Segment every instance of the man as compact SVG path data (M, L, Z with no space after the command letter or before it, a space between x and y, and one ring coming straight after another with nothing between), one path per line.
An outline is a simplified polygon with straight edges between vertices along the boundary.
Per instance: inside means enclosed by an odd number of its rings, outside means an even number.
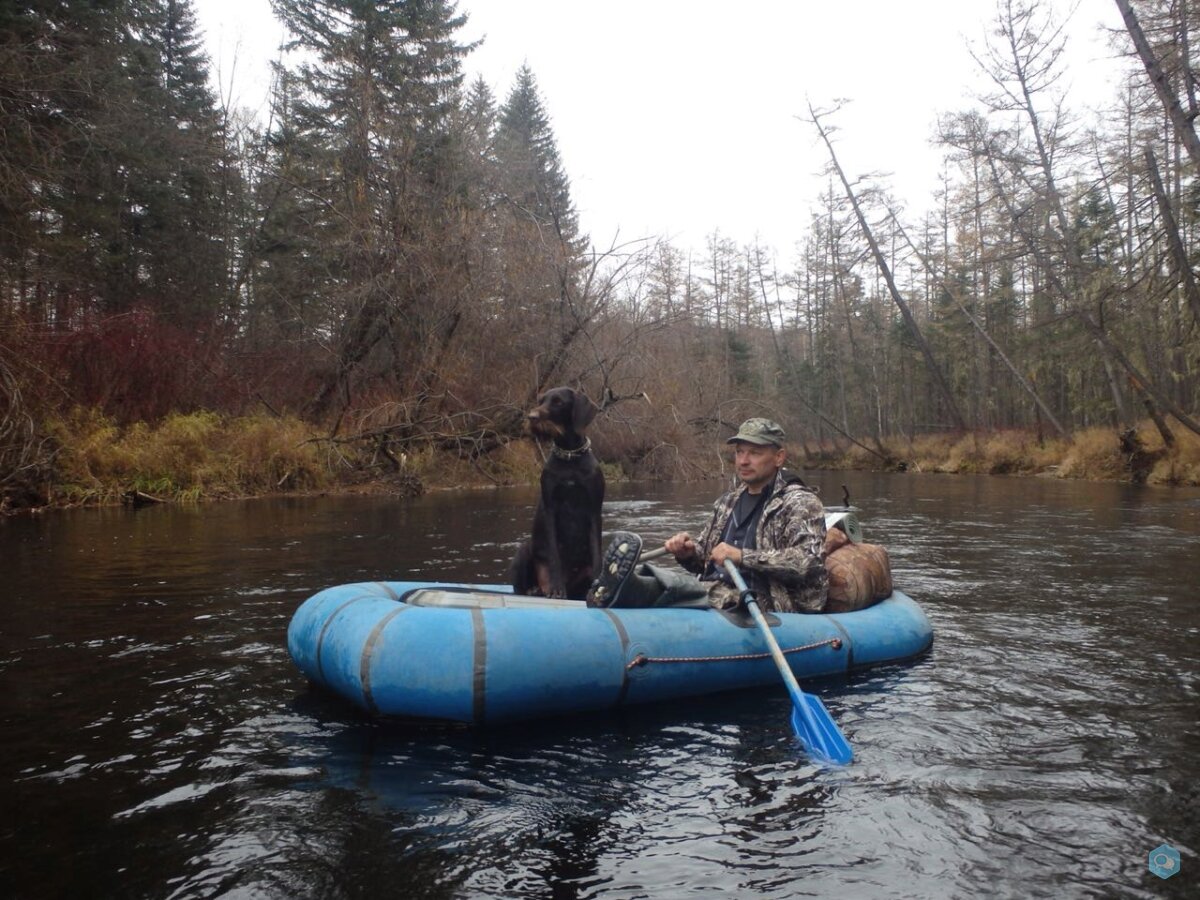
M641 606L696 605L701 596L710 605L728 609L741 601L723 565L727 558L737 565L762 608L783 612L822 612L827 601L828 577L822 554L825 535L824 509L815 492L783 468L786 461L785 432L776 422L762 418L751 418L726 442L735 446L735 468L740 485L716 501L711 519L697 539L683 531L666 540L665 547L683 567L699 576L699 582L650 564L633 571L642 545L638 535L617 533L605 554L603 573L588 592L588 604L595 606Z

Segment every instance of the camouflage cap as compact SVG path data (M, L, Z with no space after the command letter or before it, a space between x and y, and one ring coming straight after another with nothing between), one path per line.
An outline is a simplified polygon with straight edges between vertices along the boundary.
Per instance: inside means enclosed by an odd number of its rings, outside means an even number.
M786 434L779 424L771 420L764 418L755 417L749 419L742 423L737 433L725 442L730 444L744 442L760 445L774 445L781 448L786 438Z

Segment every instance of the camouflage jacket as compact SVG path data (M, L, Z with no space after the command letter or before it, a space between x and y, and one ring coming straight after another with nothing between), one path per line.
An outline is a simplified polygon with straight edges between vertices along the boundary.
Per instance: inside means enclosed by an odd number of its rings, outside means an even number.
M763 510L756 529L756 549L744 549L741 570L762 609L783 612L820 612L827 604L828 576L823 557L823 547L826 531L823 506L813 490L803 485L796 476L781 470L776 476L772 494ZM697 574L703 573L712 550L720 541L738 499L746 489L743 484L719 498L714 505L712 518L697 539L697 555L680 562L684 567ZM737 603L738 591L730 585L718 580L708 591L713 605L727 609Z

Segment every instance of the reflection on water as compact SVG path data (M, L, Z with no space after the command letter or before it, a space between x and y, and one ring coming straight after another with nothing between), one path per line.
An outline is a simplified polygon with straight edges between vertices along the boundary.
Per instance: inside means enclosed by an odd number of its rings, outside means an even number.
M856 750L856 763L841 771L818 771L797 751L788 724L790 703L783 690L732 695L483 731L438 724L377 724L307 687L288 660L283 639L290 613L303 598L331 584L380 578L502 581L509 557L530 522L534 495L528 490L444 493L404 503L377 498L311 498L180 509L82 511L0 521L4 616L0 631L2 698L0 889L5 896L266 897L670 897L689 895L886 897L1194 895L1200 851L1200 640L1200 493L1033 480L809 473L837 501L843 479L863 511L869 538L889 547L898 584L922 603L935 624L935 651L921 662L814 685ZM705 521L717 485L611 485L605 526L638 530L651 542ZM1164 841L1182 852L1181 874L1165 883L1146 872L1146 852Z

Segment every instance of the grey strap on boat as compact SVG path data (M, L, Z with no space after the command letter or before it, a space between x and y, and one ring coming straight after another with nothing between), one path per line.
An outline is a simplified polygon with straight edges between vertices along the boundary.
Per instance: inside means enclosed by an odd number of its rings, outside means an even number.
M473 635L473 721L478 724L483 724L486 711L486 679L487 657L486 634L482 608L471 608Z
M360 681L362 688L364 700L369 711L373 714L378 714L378 709L374 701L371 690L370 671L370 662L376 646L384 629L396 616L410 608L404 605L398 605L395 609L391 610L376 623L365 642L360 661Z

